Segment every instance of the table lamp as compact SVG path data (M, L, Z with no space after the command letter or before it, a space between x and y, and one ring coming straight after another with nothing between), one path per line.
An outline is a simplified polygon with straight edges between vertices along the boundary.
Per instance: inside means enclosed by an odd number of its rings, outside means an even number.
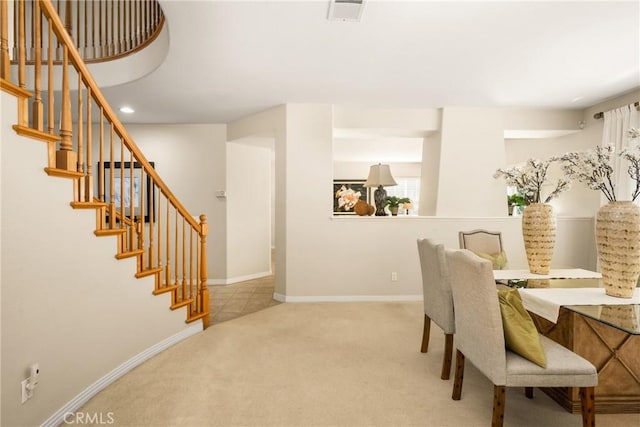
M380 164L370 166L370 171L367 179L364 185L366 187L377 187L374 193L374 198L376 209L375 216L386 216L385 207L385 202L387 197L387 193L383 186L394 186L398 184L394 179L391 174L389 165L381 164Z

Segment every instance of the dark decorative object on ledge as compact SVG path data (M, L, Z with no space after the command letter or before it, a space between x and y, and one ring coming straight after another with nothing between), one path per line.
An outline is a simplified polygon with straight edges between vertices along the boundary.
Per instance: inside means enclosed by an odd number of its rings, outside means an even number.
M391 174L389 165L378 164L371 166L368 178L364 185L366 187L377 187L374 193L374 198L376 209L375 216L386 216L385 205L387 197L387 193L383 186L393 186L397 185Z

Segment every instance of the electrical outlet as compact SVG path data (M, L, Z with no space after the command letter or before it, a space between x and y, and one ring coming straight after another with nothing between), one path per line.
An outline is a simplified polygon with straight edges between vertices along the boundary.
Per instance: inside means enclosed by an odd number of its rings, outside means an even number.
M28 388L28 384L30 379L29 377L21 382L21 403L24 403L32 397L33 397L33 391Z
M398 279L398 273L396 272L392 272L391 275L391 281L397 281Z

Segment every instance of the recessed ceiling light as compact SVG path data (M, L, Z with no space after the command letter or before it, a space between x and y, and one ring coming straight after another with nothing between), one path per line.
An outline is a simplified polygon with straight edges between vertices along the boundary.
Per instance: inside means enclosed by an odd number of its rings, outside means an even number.
M132 108L128 106L124 106L120 108L119 111L126 114L131 114L135 112L136 111Z

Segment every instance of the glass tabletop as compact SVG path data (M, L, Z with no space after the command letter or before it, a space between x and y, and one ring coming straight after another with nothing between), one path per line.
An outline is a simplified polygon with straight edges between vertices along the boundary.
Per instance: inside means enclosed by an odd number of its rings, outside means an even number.
M628 305L601 305L597 306L589 305L582 305L562 306L567 309L616 328L633 335L640 335L640 304L630 304Z
M610 305L602 305L567 305L561 306L567 309L634 335L640 335L640 304ZM602 287L602 279L530 279L528 280L509 280L509 286L523 288L595 288Z

